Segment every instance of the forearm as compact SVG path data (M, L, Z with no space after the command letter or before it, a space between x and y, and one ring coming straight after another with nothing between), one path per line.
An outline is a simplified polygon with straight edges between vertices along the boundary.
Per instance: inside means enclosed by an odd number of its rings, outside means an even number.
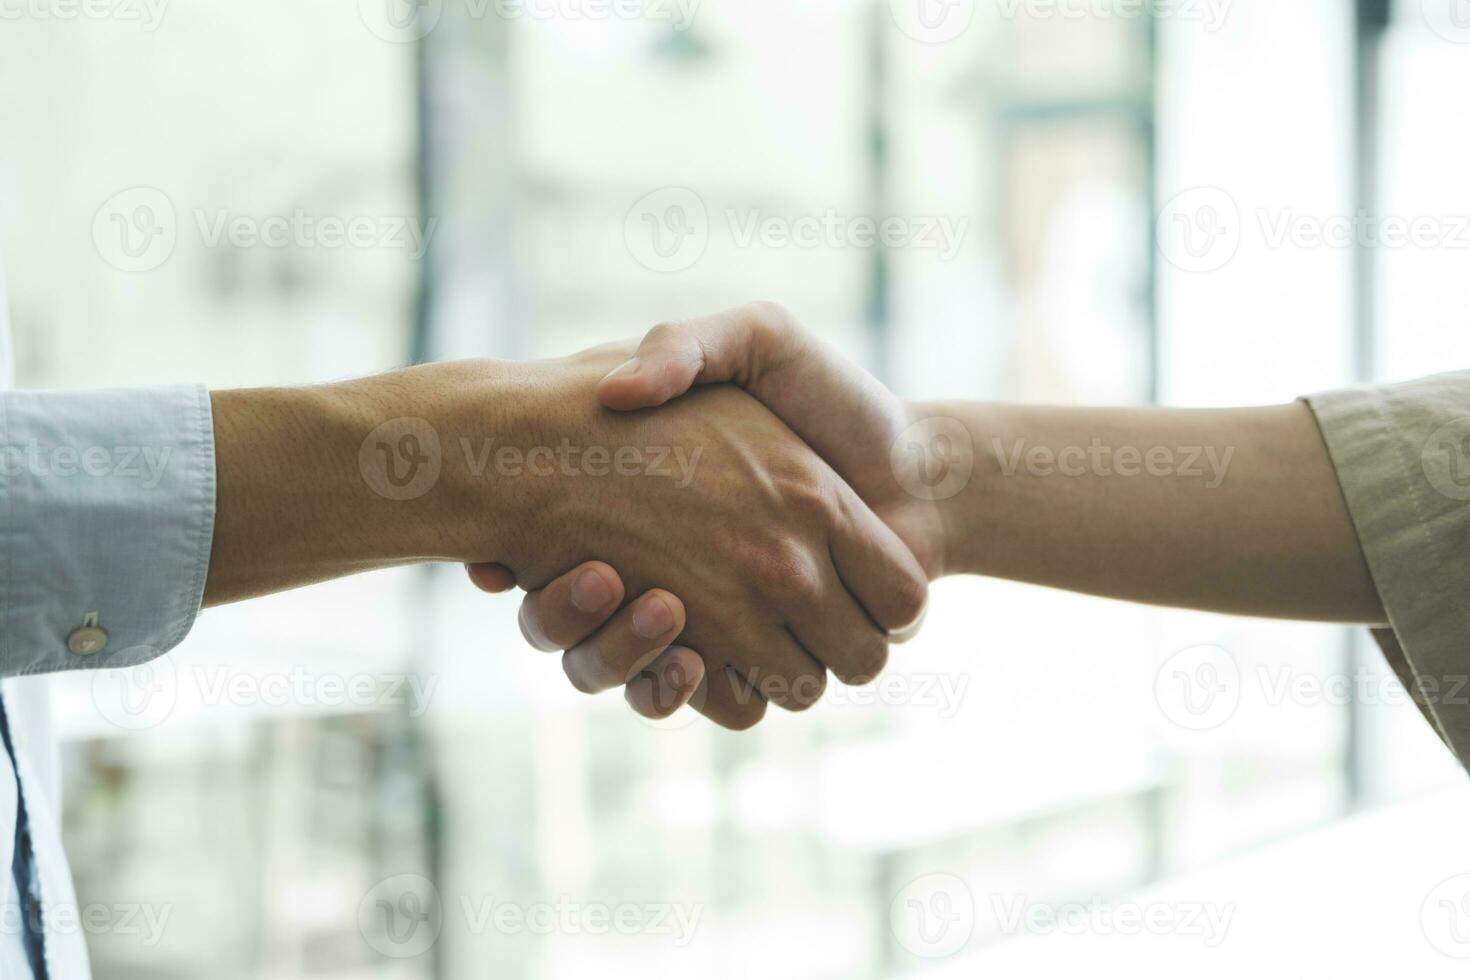
M224 391L212 393L216 447L217 510L205 605L226 603L377 568L420 562L498 560L498 529L506 526L510 504L505 485L483 480L469 495L460 444L493 438L510 393L500 390L495 364L435 365L337 384L301 388ZM467 418L464 389L473 385L484 409Z
M1305 405L1223 410L1035 408L964 403L919 405L917 414L947 416L961 420L973 437L974 471L963 492L938 504L945 528L946 570L988 575L1114 598L1227 613L1337 622L1382 623L1384 614L1343 501L1333 469L1310 410Z

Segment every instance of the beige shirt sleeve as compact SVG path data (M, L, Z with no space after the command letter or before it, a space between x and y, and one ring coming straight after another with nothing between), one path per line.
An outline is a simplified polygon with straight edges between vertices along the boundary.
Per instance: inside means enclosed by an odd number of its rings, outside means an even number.
M1391 626L1373 632L1384 653L1417 704L1464 766L1470 767L1470 374L1469 370L1401 384L1328 393L1307 397L1325 439L1352 519Z

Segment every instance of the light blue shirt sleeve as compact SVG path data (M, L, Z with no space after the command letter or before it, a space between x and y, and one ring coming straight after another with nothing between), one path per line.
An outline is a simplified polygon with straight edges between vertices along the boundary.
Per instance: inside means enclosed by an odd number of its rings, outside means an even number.
M64 392L0 391L0 677L141 664L169 651L188 634L201 607L213 536L216 499L215 457L211 403L204 387Z

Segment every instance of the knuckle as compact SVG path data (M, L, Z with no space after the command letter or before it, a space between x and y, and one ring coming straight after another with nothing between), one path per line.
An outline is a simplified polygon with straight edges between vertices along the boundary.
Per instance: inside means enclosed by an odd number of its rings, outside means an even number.
M771 594L802 599L814 597L821 592L822 581L815 562L806 548L784 539L768 545L758 552L754 561L754 574L757 581Z
M826 692L828 683L826 675L822 674L806 674L795 678L786 697L781 702L781 706L787 710L798 713L807 711L818 703Z
M675 323L668 321L662 321L657 323L650 329L645 338L644 343L650 346L663 348L678 346L682 341L684 331L682 327Z
M894 623L882 624L891 629L902 629L913 625L924 613L928 599L928 583L917 575L903 574L895 583L892 598Z
M880 637L876 637L859 645L854 651L850 662L838 676L843 683L849 686L861 687L872 683L886 668L889 658L889 645Z
M779 331L788 328L794 321L794 317L790 310L783 304L777 301L769 300L756 300L747 304L746 309L753 321L762 328L774 331Z

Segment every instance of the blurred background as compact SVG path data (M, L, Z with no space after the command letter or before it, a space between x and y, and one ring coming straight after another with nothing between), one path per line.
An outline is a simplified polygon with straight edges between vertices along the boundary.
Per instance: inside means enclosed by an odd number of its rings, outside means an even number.
M1248 404L1470 364L1469 5L1463 0L847 0L97 0L0 0L0 235L24 387L293 384L359 375L434 357L551 357L749 299L775 298L905 396L1092 403ZM87 935L98 978L782 977L833 978L1102 975L1376 975L1457 976L1470 952L1469 796L1460 772L1363 636L1338 629L1156 611L998 582L946 580L935 588L926 632L896 655L887 681L734 736L684 714L659 726L637 719L616 694L587 700L518 636L515 599L476 594L457 567L384 572L206 614L182 648L143 669L62 677L52 686L65 737L66 833L81 903L116 911Z

